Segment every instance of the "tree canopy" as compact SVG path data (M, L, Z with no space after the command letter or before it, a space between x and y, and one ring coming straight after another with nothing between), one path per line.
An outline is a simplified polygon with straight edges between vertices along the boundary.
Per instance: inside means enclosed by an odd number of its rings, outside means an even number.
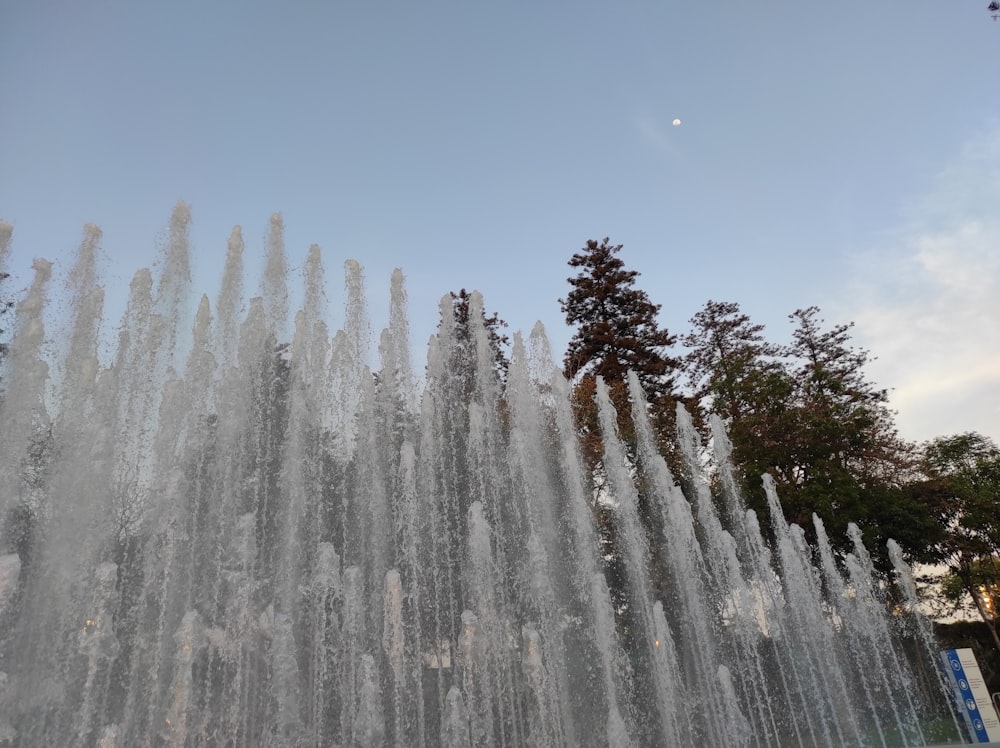
M956 602L969 601L990 630L998 649L1000 645L997 625L1000 585L1000 448L990 439L974 431L932 440L924 446L922 465L925 478L908 485L908 492L931 511L937 522L938 532L929 538L929 547L936 561L946 566L948 571L942 587L945 595Z
M600 242L589 239L582 251L573 255L568 264L580 270L577 275L567 279L572 289L560 303L568 324L577 328L570 341L564 360L564 372L571 381L587 375L603 377L606 382L624 381L629 370L635 371L650 400L673 391L678 361L665 353L678 339L659 325L656 319L661 307L651 302L646 292L633 287L639 272L626 269L623 261L617 256L623 245L612 245L606 237Z
M703 415L717 415L724 420L734 447L733 455L746 499L761 512L765 507L760 477L766 472L775 479L786 520L797 523L811 535L813 514L822 519L834 543L847 548L847 523L857 523L876 544L878 560L888 568L883 542L892 536L913 556L921 549L932 522L929 514L901 491L913 467L912 449L896 432L893 413L887 408L888 393L871 382L864 371L870 354L851 345L851 323L825 328L817 306L797 310L788 316L794 327L790 344L778 345L767 341L763 325L754 324L736 303L710 301L691 319L692 331L682 339L689 350L684 359L685 372Z
M583 456L591 471L597 493L601 493L606 475L597 394L599 377L605 384L615 410L618 434L630 460L636 460L636 443L628 383L629 370L636 374L645 395L650 418L666 454L673 444L676 380L680 362L667 351L676 344L678 337L659 325L657 318L661 306L652 302L646 292L635 287L639 272L628 269L618 254L623 248L606 238L600 241L590 240L567 263L579 272L567 280L572 290L560 302L567 324L576 328L564 358L564 373L571 381L575 417ZM625 595L626 582L621 564L623 553L618 515L609 501L598 499L593 507L607 564L606 573L623 632L632 630ZM649 538L659 537L658 519L650 508L647 494L639 492L637 512ZM653 542L650 546L654 583L663 591L667 583L657 572L662 544Z
M576 328L564 358L564 372L574 385L573 395L585 458L593 466L600 465L601 447L595 399L597 376L609 386L611 400L617 412L620 435L629 450L633 442L627 382L628 372L634 371L644 391L652 420L667 450L673 440L674 408L677 400L676 383L680 362L667 351L677 343L677 337L659 324L657 317L661 307L651 301L646 292L634 286L639 273L629 269L618 255L623 245L614 245L606 238L600 241L588 240L582 250L574 254L568 264L579 272L566 280L572 288L565 298L559 300L568 325Z
M509 325L495 313L488 315L483 308L481 314L482 323L487 333L490 347L494 357L495 369L501 379L505 377L509 364L507 352L510 346L510 340L503 331ZM458 343L463 349L474 355L475 344L470 327L470 303L473 295L463 288L458 293L450 292L455 325L455 336ZM459 357L465 361L475 361L475 355Z
M682 338L683 345L690 350L683 358L683 365L692 394L697 401L710 403L711 410L723 415L732 423L737 423L752 413L753 405L750 396L755 387L754 381L775 370L774 360L781 352L780 346L766 341L763 335L764 325L752 323L749 316L741 311L739 305L733 302L710 301L689 320L693 330Z

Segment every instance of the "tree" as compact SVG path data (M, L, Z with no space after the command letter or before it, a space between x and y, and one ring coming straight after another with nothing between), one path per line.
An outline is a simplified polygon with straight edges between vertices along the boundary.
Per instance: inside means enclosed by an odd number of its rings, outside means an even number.
M683 337L682 344L691 350L683 357L683 367L696 402L700 403L703 410L717 414L724 418L732 429L754 413L762 383L771 375L778 373L780 367L775 360L781 354L781 347L766 340L763 335L764 325L752 323L749 316L742 312L736 302L717 302L709 300L691 319L692 331Z
M510 364L504 348L509 342L501 330L507 325L497 314L487 315L480 294L463 290L444 297L440 304L440 319L433 343L434 356L429 355L421 417L432 419L423 434L433 433L433 443L421 444L421 480L433 487L431 502L422 507L417 523L406 531L429 541L411 556L407 553L403 573L412 575L413 584L422 591L414 602L421 625L432 641L457 638L462 630L462 608L452 602L463 599L466 579L461 572L468 548L470 512L476 500L487 514L497 508L495 502L488 501L484 465L496 458L491 440L505 438L499 431L483 427L503 418L502 386Z
M895 537L909 554L920 552L920 546L911 544L926 528L928 516L907 499L902 489L914 466L912 446L898 436L888 401L888 391L877 387L864 374L870 353L850 345L852 323L836 325L824 332L818 307L808 307L788 316L797 326L787 350L790 374L794 383L794 406L782 427L788 431L779 449L783 453L769 469L778 477L786 518L809 529L813 512L824 521L836 545L844 542L847 523L856 522L867 534L877 563L885 570L891 567L882 541Z
M455 339L466 355L462 357L465 362L475 362L475 345L469 325L470 303L472 295L463 288L458 293L450 292L455 323ZM506 350L510 345L510 339L501 331L508 326L507 322L500 318L496 312L488 316L483 308L482 315L482 322L487 332L491 349L494 355L495 369L501 380L505 379L509 365L509 361Z
M666 355L663 350L676 344L676 336L657 326L656 317L661 307L652 303L644 291L632 288L639 272L625 269L624 262L616 256L623 245L611 245L606 237L601 243L589 239L582 253L574 254L568 265L581 269L578 275L567 279L572 289L565 299L560 299L561 309L566 315L567 324L578 328L570 341L564 361L565 375L572 380L585 375L602 376L606 382L624 381L629 370L635 371L649 398L672 393L678 361Z
M899 446L889 438L895 434L891 411L887 409L888 390L878 388L865 377L864 369L869 359L868 351L851 347L849 332L854 323L838 325L825 332L821 330L818 307L797 310L789 318L798 323L788 353L799 362L794 374L806 428L823 432L825 449L824 456L840 465L868 472L872 465L889 457L887 451Z
M924 446L922 466L927 477L908 486L910 493L933 513L941 530L931 544L938 562L944 564L948 571L941 588L946 598L970 601L990 631L998 650L1000 650L1000 635L997 630L1000 583L1000 448L988 438L973 431L948 437L938 437Z
M592 466L599 463L600 439L594 402L594 380L601 376L611 391L611 398L618 412L618 424L624 441L629 444L631 428L627 388L627 374L631 369L637 375L652 409L653 419L662 435L672 432L675 395L675 380L680 361L665 352L676 343L677 337L659 326L656 319L661 306L652 303L645 292L633 287L639 272L626 269L623 261L617 255L623 245L612 245L607 237L600 242L589 239L582 251L573 255L568 264L580 270L576 276L567 279L572 288L566 298L559 300L568 325L577 327L564 358L564 374L573 382L578 424L582 432L585 455Z
M811 533L813 513L823 520L835 544L846 544L846 524L854 521L879 542L893 536L912 555L918 552L931 520L927 513L912 504L902 490L912 464L911 448L896 433L886 391L875 386L864 374L869 352L850 346L851 324L841 324L824 331L817 306L798 310L788 317L796 325L790 345L780 347L765 341L762 325L754 325L735 303L709 302L691 321L694 329L683 341L692 349L684 359L688 378L705 409L726 420L743 491L751 506L763 513L765 504L760 478L765 471L775 479L786 519ZM875 550L877 560L888 569L883 546Z
M456 529L455 537L464 537L464 524L474 491L468 488L470 470L468 462L470 418L470 405L485 396L482 387L501 384L505 380L509 362L505 348L510 343L502 331L508 324L496 314L487 315L480 295L461 289L459 293L450 292L450 310L445 297L442 301L438 335L443 365L437 379L429 384L438 394L441 403L446 405L437 414L441 438L449 444L446 460L450 461L450 472L455 477L454 494L448 498L454 499L450 520ZM482 378L489 381L480 381L477 345L473 314L477 307L488 339L492 370ZM478 406L489 407L489 402L478 402ZM494 390L499 393L499 386Z
M735 302L709 301L689 320L693 330L682 338L689 351L683 358L684 370L696 404L693 414L708 438L712 435L708 424L712 414L722 419L734 448L733 459L737 474L744 474L743 491L748 496L760 498L762 466L778 463L774 456L781 447L794 411L795 383L783 360L784 348L765 339L763 325L753 323ZM737 504L721 500L722 505L730 508L726 519L735 525L743 522L742 516L732 516L731 511ZM762 501L755 507L762 509Z
M568 280L572 290L560 303L568 324L577 328L571 339L564 360L564 373L573 385L572 397L582 453L595 484L595 493L600 494L604 485L603 448L596 396L597 377L602 376L617 414L617 428L630 460L637 460L628 386L628 371L634 371L643 388L653 425L659 436L661 451L670 458L674 440L676 395L674 391L679 362L665 352L676 343L676 336L658 325L656 318L661 306L652 303L645 292L634 287L639 272L627 269L618 255L623 245L611 245L607 237L600 242L589 240L581 252L574 254L568 264L580 271ZM593 507L605 559L605 573L622 632L633 631L618 525L620 519L612 502L597 500ZM640 485L637 511L650 540L650 566L659 595L664 598L668 583L663 574L660 518Z

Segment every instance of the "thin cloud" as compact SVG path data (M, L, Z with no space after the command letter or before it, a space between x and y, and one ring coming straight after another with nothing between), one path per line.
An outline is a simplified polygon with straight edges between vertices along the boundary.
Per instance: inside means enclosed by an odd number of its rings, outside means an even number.
M681 151L670 137L668 129L655 119L645 115L636 115L633 120L634 127L643 140L662 156L671 159L678 159L682 157Z
M855 275L843 306L845 314L856 321L857 341L878 357L868 369L874 381L891 389L891 404L897 411L897 422L904 436L918 441L973 429L1000 441L1000 217L995 206L1000 205L1000 129L970 144L940 176L932 193L913 205L909 224L898 232L889 247L856 256Z

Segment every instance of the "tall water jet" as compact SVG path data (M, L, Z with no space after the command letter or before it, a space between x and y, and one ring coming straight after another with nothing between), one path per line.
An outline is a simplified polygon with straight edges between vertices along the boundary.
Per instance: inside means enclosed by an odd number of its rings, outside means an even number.
M102 289L94 261L100 231L88 228L80 250L67 332L54 357L44 344L49 263L36 261L36 279L17 307L0 414L0 740L19 745L179 746L183 745L368 746L921 745L932 739L930 717L955 726L933 665L928 628L890 617L857 530L851 555L836 557L818 520L816 548L783 519L773 484L766 479L771 516L765 526L744 506L728 467L728 444L721 422L714 425L712 464L686 413L678 412L683 488L658 449L637 377L628 382L634 445L627 447L617 425L623 421L602 382L597 386L604 472L598 487L578 447L570 385L553 362L543 327L515 337L509 371L498 369L478 294L471 294L467 319L457 319L446 295L420 384L411 365L403 274L391 276L388 325L378 339L378 371L371 370L363 268L355 261L345 263L345 328L331 335L326 324L323 262L318 247L308 249L301 309L291 309L281 216L272 217L260 295L243 303L243 233L234 229L214 312L207 296L189 297L187 206L175 209L159 275L137 272L111 365L97 355ZM620 540L621 594L613 595L593 514L600 501ZM892 556L908 600L913 598L898 548Z

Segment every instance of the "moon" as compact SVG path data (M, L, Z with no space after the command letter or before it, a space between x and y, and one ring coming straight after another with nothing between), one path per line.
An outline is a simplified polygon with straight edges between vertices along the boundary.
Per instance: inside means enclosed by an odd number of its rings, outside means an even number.
M679 118L675 118L672 122L673 126L677 127L681 125L681 121Z

